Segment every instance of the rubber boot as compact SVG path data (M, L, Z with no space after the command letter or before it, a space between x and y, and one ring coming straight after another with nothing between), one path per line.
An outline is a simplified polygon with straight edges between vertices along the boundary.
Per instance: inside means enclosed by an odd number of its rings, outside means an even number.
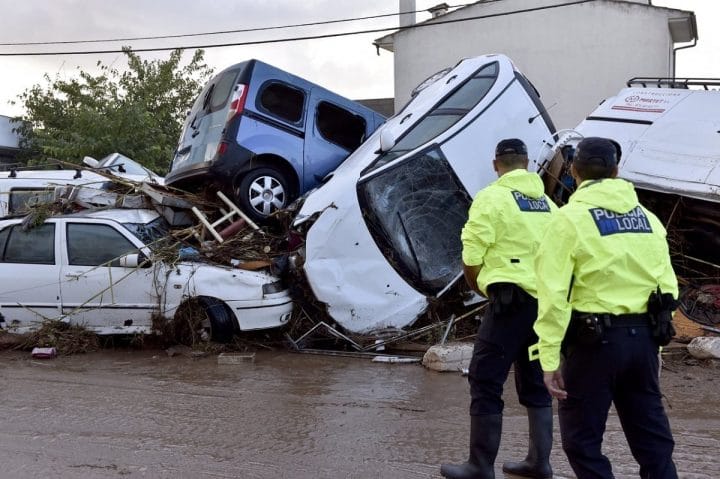
M502 423L502 414L471 416L469 459L465 464L442 464L440 470L442 476L451 479L495 479L494 466L500 443Z
M552 444L553 412L551 407L543 408L528 408L529 432L529 444L528 453L526 459L521 462L509 462L503 464L503 472L517 476L538 479L548 479L552 477L552 470L549 460Z

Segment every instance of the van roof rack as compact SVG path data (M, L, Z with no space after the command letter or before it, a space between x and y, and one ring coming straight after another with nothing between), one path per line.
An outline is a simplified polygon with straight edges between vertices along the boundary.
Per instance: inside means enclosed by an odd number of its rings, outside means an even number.
M627 81L627 87L635 86L665 88L670 88L689 89L690 86L698 86L702 87L706 90L710 90L710 87L720 87L720 79L716 78L670 78L648 77L634 77Z

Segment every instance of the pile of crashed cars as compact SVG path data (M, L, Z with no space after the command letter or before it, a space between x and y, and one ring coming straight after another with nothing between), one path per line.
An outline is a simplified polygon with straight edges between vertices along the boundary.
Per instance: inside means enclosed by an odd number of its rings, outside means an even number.
M682 287L679 333L685 339L720 333L720 280L718 190L720 186L720 126L712 115L720 106L720 82L634 78L617 96L607 99L575 129L557 131L531 82L504 55L486 55L465 60L431 77L417 87L407 105L372 134L317 187L258 224L223 193L211 190L192 194L172 188L151 175L143 181L123 177L96 162L67 180L56 179L39 194L26 191L14 200L6 185L22 176L22 171L0 174L0 199L8 218L0 220L0 326L21 332L53 319L79 324L100 335L166 333L170 324L195 338L225 342L244 330L288 330L287 338L295 348L309 351L317 334L359 354L370 354L393 342L428 334L444 342L462 319L477 317L484 300L467 290L462 279L460 232L474 193L496 178L490 161L495 143L505 137L520 137L526 142L533 167L544 177L547 192L561 205L573 188L567 173L574 145L585 136L613 137L623 147L620 175L636 184L642 199L667 226L674 262ZM19 206L34 202L29 215L13 216Z

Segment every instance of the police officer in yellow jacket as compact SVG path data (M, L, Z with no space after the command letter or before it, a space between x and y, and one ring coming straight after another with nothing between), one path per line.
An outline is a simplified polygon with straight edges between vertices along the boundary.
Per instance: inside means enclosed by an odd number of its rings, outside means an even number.
M520 139L505 139L497 144L493 164L499 178L477 194L469 211L469 217L462 231L464 274L470 287L489 298L489 304L478 331L469 370L471 431L469 460L461 465L443 464L440 472L446 478L479 479L494 478L494 464L500 442L503 410L502 389L514 361L515 382L520 402L528 408L530 439L528 455L524 461L504 464L503 470L522 477L547 478L552 476L549 458L552 442L552 399L543 384L542 372L537 361L529 362L527 348L538 340L531 326L537 316L536 285L533 262L537 247L556 207L544 193L543 183L538 174L527 172L528 160L526 145Z
M632 453L639 464L641 478L676 479L677 475L672 459L674 442L662 403L658 377L658 347L668 343L674 331L670 320L678 292L677 281L671 265L665 231L657 217L640 205L632 183L616 178L619 148L607 138L585 138L578 145L571 171L579 187L564 206L556 213L536 255L539 311L535 327L540 342L530 353L539 355L548 391L559 400L559 418L563 448L576 475L580 478L613 478L610 462L600 451L610 404L614 404ZM565 355L561 370L561 349Z

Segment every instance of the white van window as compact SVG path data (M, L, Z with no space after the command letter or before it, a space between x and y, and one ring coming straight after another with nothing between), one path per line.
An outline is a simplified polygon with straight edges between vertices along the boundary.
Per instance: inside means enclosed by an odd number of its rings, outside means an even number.
M40 204L51 203L54 198L54 188L14 188L10 190L9 199L9 203L8 214L15 214L27 212L32 207Z
M342 108L327 102L323 101L318 103L316 121L318 131L323 138L328 141L338 145L350 151L354 150L361 144L364 139L366 128L366 122L362 117Z
M67 246L69 265L94 266L105 265L118 266L118 258L124 255L137 252L138 248L111 226L100 224L91 224L69 223L67 227Z
M454 280L461 270L461 250L460 232L466 221L471 200L438 147L418 153L358 184L358 193L368 228L373 237L392 265L405 280L418 290L426 294L436 294Z
M6 228L0 235L0 262L9 263L42 264L55 264L54 244L55 224L47 223L42 225L36 226L26 231L23 231L21 224Z
M259 106L262 110L287 122L296 124L301 122L305 97L304 92L300 90L281 83L273 82L266 85L263 89L260 95Z
M421 146L447 130L461 119L481 101L490 90L495 82L499 71L499 66L497 62L485 66L479 70L432 109L403 135L391 149L379 156L376 160L364 173L371 171L384 165L408 152Z

